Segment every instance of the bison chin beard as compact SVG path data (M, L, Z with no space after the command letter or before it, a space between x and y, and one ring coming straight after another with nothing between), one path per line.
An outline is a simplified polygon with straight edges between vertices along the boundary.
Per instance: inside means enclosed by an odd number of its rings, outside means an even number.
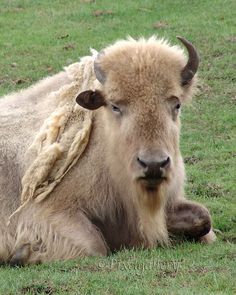
M166 186L168 182L168 178L161 178L163 179L148 182L142 179L140 179L136 180L136 184L135 184L138 197L139 201L149 212L154 214L157 211L163 207L166 201L165 199L166 191Z

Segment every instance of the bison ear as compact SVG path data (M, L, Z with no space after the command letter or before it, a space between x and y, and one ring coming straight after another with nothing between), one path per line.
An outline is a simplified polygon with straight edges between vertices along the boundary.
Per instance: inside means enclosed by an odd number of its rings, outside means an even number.
M96 91L88 90L87 91L81 92L76 98L76 102L81 106L87 109L92 110L98 109L99 107L107 105L106 104L105 100L101 92L97 90Z

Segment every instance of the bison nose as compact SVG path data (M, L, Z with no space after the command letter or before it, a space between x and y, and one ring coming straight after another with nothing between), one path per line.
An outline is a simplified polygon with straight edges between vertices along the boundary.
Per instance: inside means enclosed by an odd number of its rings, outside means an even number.
M170 165L170 158L167 156L160 158L158 156L158 159L150 158L150 159L142 157L139 156L137 159L138 164L142 170L145 176L145 178L150 178L154 179L156 178L160 178L164 176L166 171Z

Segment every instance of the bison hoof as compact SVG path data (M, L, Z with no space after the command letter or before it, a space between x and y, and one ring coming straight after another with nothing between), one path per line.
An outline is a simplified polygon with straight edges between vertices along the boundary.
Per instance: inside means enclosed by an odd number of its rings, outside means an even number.
M215 242L217 238L213 230L212 229L209 231L210 232L200 238L199 241L205 244L211 244Z
M30 255L30 244L28 243L17 248L14 252L10 261L10 265L13 266L24 266L27 262Z

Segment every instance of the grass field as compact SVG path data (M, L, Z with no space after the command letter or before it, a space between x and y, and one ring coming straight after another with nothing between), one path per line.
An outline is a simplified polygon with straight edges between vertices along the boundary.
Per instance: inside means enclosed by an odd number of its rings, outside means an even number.
M191 104L182 110L182 135L181 148L185 159L188 181L185 191L189 198L203 203L209 208L212 214L218 240L213 246L205 246L198 244L186 243L167 249L159 248L147 251L124 251L106 258L89 258L67 262L62 262L22 268L0 267L0 294L236 294L236 286L236 131L236 58L235 54L236 42L236 4L234 0L179 0L113 1L103 0L99 1L25 0L0 0L0 95L28 86L41 78L58 72L62 67L75 61L81 56L88 54L90 46L99 49L119 38L123 38L129 35L136 37L155 34L169 38L173 43L177 43L176 35L184 36L195 44L199 51L201 58L199 92Z

